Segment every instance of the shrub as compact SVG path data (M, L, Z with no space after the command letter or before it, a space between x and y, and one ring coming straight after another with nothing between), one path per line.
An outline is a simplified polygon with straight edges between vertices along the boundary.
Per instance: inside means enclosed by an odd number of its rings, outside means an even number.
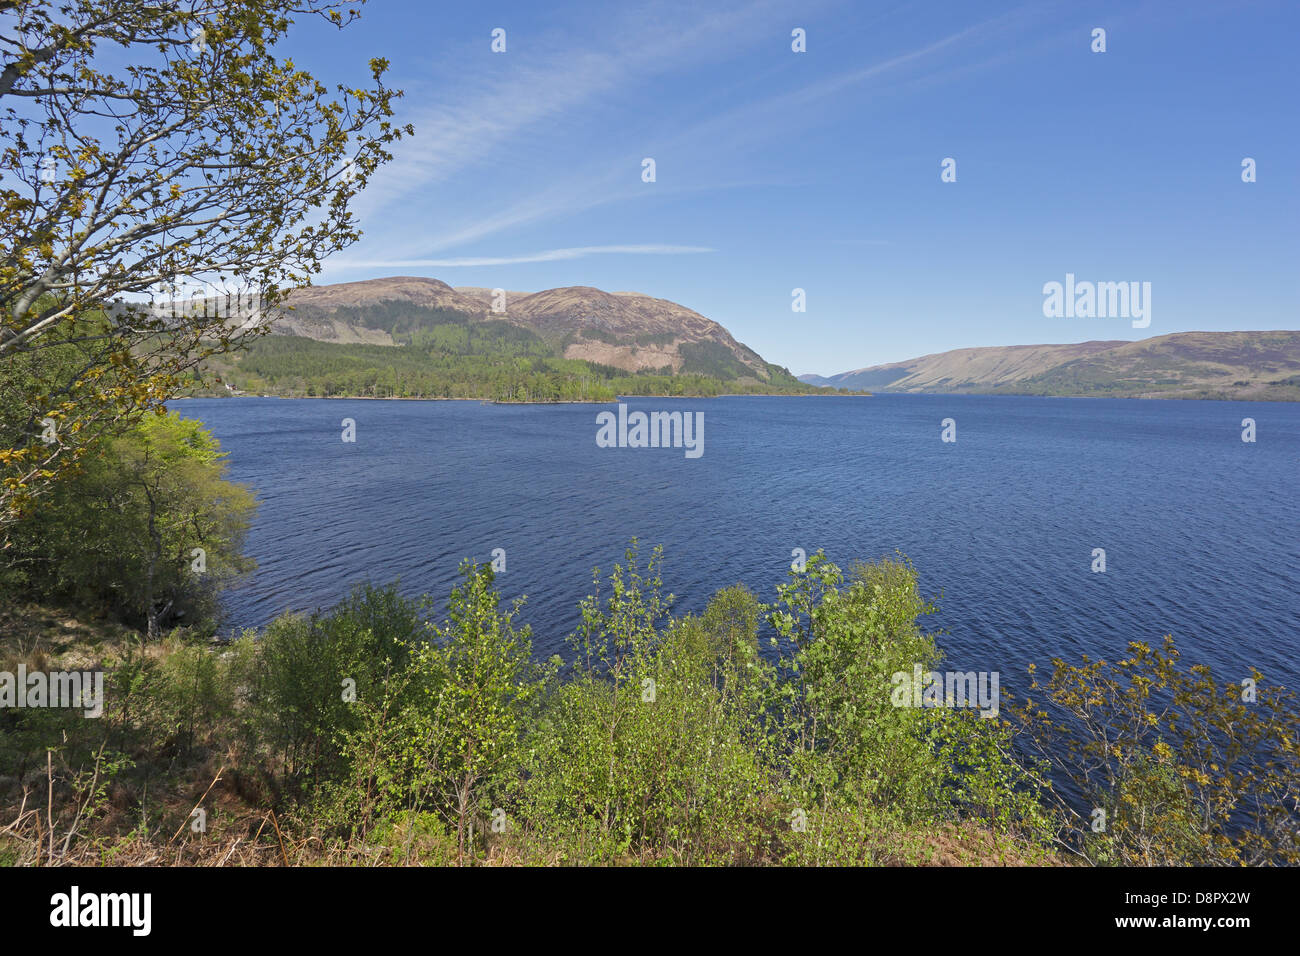
M1043 840L1048 824L1036 795L1038 776L1022 767L1010 754L1011 729L1003 720L953 708L895 706L891 696L894 673L931 670L942 658L932 637L922 632L917 619L934 611L918 592L915 569L904 559L856 566L849 582L820 552L808 559L804 571L792 571L790 584L778 586L779 602L769 610L776 646L788 641L789 649L780 659L773 706L784 743L785 793L806 812L815 805L826 816L836 807L869 806L885 810L904 825L976 815L998 830L1014 829Z
M1172 636L1166 636L1161 648L1133 641L1125 658L1115 662L1087 659L1075 666L1057 658L1045 687L1034 680L1029 689L1044 696L1028 699L1014 711L1027 745L1043 755L1064 779L1072 792L1060 804L1066 822L1065 843L1090 862L1123 865L1292 865L1300 861L1297 801L1300 796L1300 711L1294 694L1265 684L1257 671L1240 684L1218 683L1207 666L1183 666Z
M525 818L535 839L560 850L571 862L608 862L631 859L662 859L682 863L749 862L759 857L767 780L755 748L742 675L755 658L757 601L738 588L716 597L703 617L664 623L671 600L661 595L659 548L642 571L634 541L625 567L616 566L609 578L610 596L601 602L598 572L593 595L582 603L582 625L571 640L579 655L572 677L553 694L530 742Z
M311 781L322 782L343 770L342 740L359 728L364 711L353 703L383 699L385 681L403 670L412 646L427 632L420 615L427 602L404 599L393 585L383 589L364 584L327 615L283 616L267 627L262 637L258 665L250 678L247 732L268 752L287 780L296 787L306 787Z
M340 735L346 771L328 793L330 820L353 836L364 838L374 823L391 824L397 814L436 812L453 827L459 859L476 850L475 831L484 836L483 819L518 786L522 736L534 701L545 680L544 672L532 663L529 630L515 628L512 622L519 605L502 613L490 566L462 565L463 582L452 591L446 623L417 634L409 628L383 684L357 696L355 722Z

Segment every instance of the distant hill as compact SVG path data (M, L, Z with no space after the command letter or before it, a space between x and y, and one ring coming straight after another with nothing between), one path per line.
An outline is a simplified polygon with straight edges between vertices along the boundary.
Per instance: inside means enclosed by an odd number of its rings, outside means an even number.
M818 386L885 391L936 393L1032 394L1039 395L1279 400L1300 401L1300 332L1296 331L1179 332L1138 341L1096 341L1074 344L968 348L933 354L903 362L868 367L826 377L814 375L799 376L801 381Z
M494 290L475 287L454 288L431 277L393 277L305 288L290 294L284 316L274 321L272 332L343 344L401 345L410 343L420 331L453 321L504 322L534 333L560 357L590 361L631 373L651 370L665 374L698 373L731 380L769 381L775 369L753 350L736 341L724 327L694 311L670 301L630 292L608 292L585 286L557 288L534 293L505 291L503 310L497 312Z
M270 322L270 335L255 338L244 350L211 359L195 382L195 393L486 399L498 401L608 401L621 394L687 396L730 394L806 394L818 391L736 340L723 326L677 303L632 292L609 292L585 286L550 289L535 293L452 286L431 277L394 277L294 290L278 313L237 319L246 325Z

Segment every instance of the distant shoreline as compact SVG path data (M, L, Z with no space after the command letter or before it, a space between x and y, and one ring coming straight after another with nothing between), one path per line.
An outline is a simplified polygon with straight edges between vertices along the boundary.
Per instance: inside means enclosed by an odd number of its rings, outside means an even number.
M670 400L713 400L723 398L749 398L772 397L802 398L817 397L850 398L872 397L872 393L841 394L837 393L725 393L713 396L672 396L633 394L619 395L612 399L585 399L557 401L502 401L490 399L450 397L376 396L353 396L345 395L323 396L286 396L253 394L231 395L190 395L173 401L204 399L234 400L241 399L273 399L285 401L315 400L414 401L465 402L494 405L535 405L614 404L628 398Z
M1033 398L1132 401L1199 401L1233 403L1300 404L1300 400L1286 397L1251 396L1245 397L1174 395L1151 393L1140 395L1056 395L1029 393L964 392L916 392L887 390L882 392L844 393L726 393L713 396L674 396L627 394L606 400L526 401L501 401L479 398L375 396L313 396L239 395L191 395L169 400L174 401L205 399L229 400L266 398L287 401L313 400L463 402L493 405L608 405L627 399L688 400L708 401L724 398L861 398L887 396L939 397L987 397L1012 399Z

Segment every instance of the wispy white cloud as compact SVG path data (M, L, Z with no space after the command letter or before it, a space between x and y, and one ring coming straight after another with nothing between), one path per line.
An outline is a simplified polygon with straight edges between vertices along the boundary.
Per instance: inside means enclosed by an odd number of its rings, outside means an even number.
M563 133L566 122L583 127L578 111L623 88L682 67L693 61L717 57L719 50L760 36L773 14L790 5L782 0L743 0L703 13L692 3L654 5L599 24L600 44L586 47L571 35L550 55L532 55L526 47L514 46L499 61L510 66L496 79L479 63L441 71L446 75L457 73L474 79L430 92L437 100L399 117L415 126L416 136L395 149L395 158L355 201L353 208L363 219L426 188L447 180L468 166L493 162L501 148L516 150L544 125L548 134Z
M437 258L402 258L414 250L427 255L452 250L520 228L651 195L639 180L637 163L595 140L591 156L542 181L535 175L538 147L588 133L593 113L619 89L660 74L688 68L696 61L771 35L774 13L790 11L780 0L732 4L727 10L657 17L643 13L614 25L602 23L605 52L580 52L581 44L571 43L552 59L537 58L484 83L482 68L464 72L477 78L472 88L443 90L435 101L412 116L418 135L359 198L363 221L386 207L397 211L443 189L463 169L500 170L500 189L480 198L471 209L453 199L439 203L437 231L391 223L365 242L367 262L330 262L329 271L354 267L500 265L577 257L573 254L542 259L531 256ZM643 130L646 154L674 154L680 168L691 167L690 185L662 180L654 186L654 196L726 188L736 185L725 178L748 166L742 159L766 142L792 134L790 122L770 122L777 114L798 124L818 122L820 104L834 104L853 88L867 87L883 94L893 85L948 81L956 58L980 48L1005 54L1007 35L1025 27L1024 8L952 32L932 42L772 96L746 100L697 120L655 132Z
M461 267L494 266L580 259L588 256L605 254L668 255L709 253L717 251L709 247L680 245L643 244L639 245L613 245L561 248L522 255L495 257L458 257L439 259L406 259L350 261L339 265L346 268L416 268L435 267L440 268Z

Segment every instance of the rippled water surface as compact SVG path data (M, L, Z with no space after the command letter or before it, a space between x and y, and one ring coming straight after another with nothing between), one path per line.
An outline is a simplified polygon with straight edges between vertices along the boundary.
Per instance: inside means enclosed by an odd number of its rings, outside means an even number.
M956 669L1001 670L1007 687L1031 660L1117 653L1127 641L1174 633L1186 658L1211 663L1227 678L1252 667L1298 687L1300 528L1300 406L1288 404L957 396L877 396L869 398L630 399L631 409L704 411L705 454L688 460L681 449L609 449L595 444L597 406L495 406L464 402L238 399L189 400L175 407L210 426L229 455L231 477L252 486L262 502L247 548L260 565L251 580L226 594L227 627L262 625L282 611L333 605L354 582L400 579L405 592L431 592L441 613L462 557L488 561L494 548L505 548L508 567L498 582L505 596L528 595L524 613L539 652L562 651L595 566L608 570L632 538L665 547L664 580L681 611L701 609L711 591L739 580L770 600L796 549L823 549L837 563L901 552L911 558L941 611L929 620ZM1258 442L1241 442L1242 418L1257 420ZM1106 549L1107 573L1091 573L1092 548ZM940 442L940 421L956 420L958 442ZM343 418L356 419L356 444L340 441Z

